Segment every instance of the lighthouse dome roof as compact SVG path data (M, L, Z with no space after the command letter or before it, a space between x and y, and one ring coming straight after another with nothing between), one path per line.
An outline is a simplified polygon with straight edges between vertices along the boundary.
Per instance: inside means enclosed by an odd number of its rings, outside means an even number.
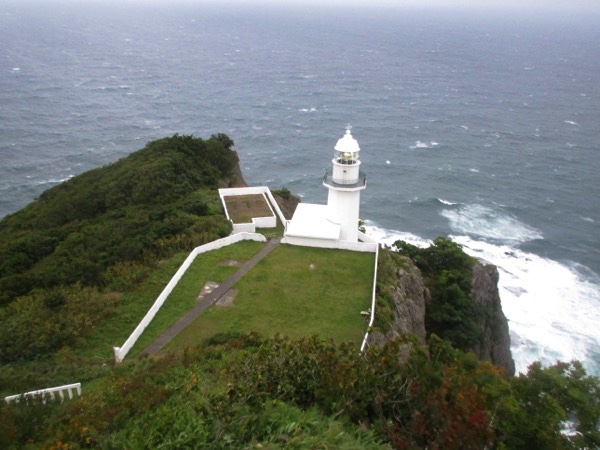
M361 151L358 142L353 137L349 128L348 128L344 136L338 140L334 148L336 151L343 152L347 152L351 153Z

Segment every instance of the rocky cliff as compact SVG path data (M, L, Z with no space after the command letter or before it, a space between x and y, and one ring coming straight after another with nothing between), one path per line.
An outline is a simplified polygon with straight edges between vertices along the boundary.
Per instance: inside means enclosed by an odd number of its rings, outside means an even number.
M473 350L479 359L491 362L495 365L504 369L507 374L511 375L515 374L515 365L510 350L510 340L508 322L501 308L501 302L497 286L499 278L498 269L493 265L484 265L480 263L473 266L473 285L471 295L472 299L484 313L479 320L479 324L482 334L479 345Z
M396 255L384 251L380 255L380 274L383 279L378 285L378 309L381 305L383 317L376 325L377 329L370 335L369 344L375 344L385 342L406 334L414 334L420 342L425 343L427 332L425 325L425 317L430 298L429 290L425 286L421 273L412 260L404 256ZM480 360L488 361L501 368L509 375L514 375L515 368L510 349L510 340L507 320L502 311L497 285L498 273L496 266L476 263L473 270L471 297L481 312L478 322L481 333L481 338L476 348L471 349Z
M408 257L382 252L380 256L380 269L391 273L391 277L387 276L377 284L380 297L377 304L381 304L382 296L387 297L386 306L390 307L391 311L386 308L391 314L385 325L379 319L377 324L378 330L370 334L369 344L380 343L392 340L402 335L413 334L421 343L425 343L426 336L425 323L425 310L427 301L429 297L429 292L424 285L420 270L416 266ZM375 315L381 318L379 309Z

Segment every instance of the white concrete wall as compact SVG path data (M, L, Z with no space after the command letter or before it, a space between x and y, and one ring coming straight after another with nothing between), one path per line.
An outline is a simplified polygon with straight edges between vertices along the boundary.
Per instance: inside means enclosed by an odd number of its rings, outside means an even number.
M219 193L223 207L226 213L227 219L231 221L226 206L225 197L229 196L250 195L262 194L271 211L272 216L266 217L261 217L253 218L251 223L233 224L233 233L246 232L255 232L256 228L275 228L277 224L275 213L280 220L285 225L286 220L283 214L269 188L265 186L259 186L257 187L251 187L229 188L219 189Z
M362 353L366 346L368 340L369 334L372 328L374 321L375 317L376 299L376 288L377 278L378 264L379 246L380 245L376 244L375 255L375 261L373 282L372 291L371 312L369 324L362 343L361 345L360 352Z
M256 229L255 223L251 222L253 223L244 223L238 224L232 223L232 234L242 233L243 232L254 233Z
M253 222L256 227L261 228L275 228L277 224L275 215L268 217L257 217L252 219Z
M376 253L379 245L375 242L368 243L364 242L339 241L339 245L338 248L348 250L362 252Z
M155 301L149 310L133 332L121 347L114 347L115 361L118 363L122 361L140 336L162 306L169 295L197 256L202 253L220 248L245 240L250 240L262 242L266 242L266 238L260 234L242 232L219 239L195 248L186 259Z
M293 245L313 247L334 249L338 249L362 252L376 253L379 245L375 242L368 243L364 242L359 242L343 241L294 236L286 236L280 241L283 243Z
M75 392L79 397L81 394L81 382L67 385L28 392L21 394L8 396L4 399L6 403L18 402L23 398L28 398L41 397L44 404L48 398L54 400L58 399L62 401L67 397L73 400Z
M358 237L360 241L367 243L377 243L377 241L371 237L367 235L361 231L358 231Z
M264 193L270 201L270 204L279 218L282 224L286 224L287 220L283 214L279 206L271 192L269 188L267 187Z
M281 241L283 243L292 245L323 248L328 248L333 249L338 248L338 240L321 239L305 237L293 236L287 236L284 237Z

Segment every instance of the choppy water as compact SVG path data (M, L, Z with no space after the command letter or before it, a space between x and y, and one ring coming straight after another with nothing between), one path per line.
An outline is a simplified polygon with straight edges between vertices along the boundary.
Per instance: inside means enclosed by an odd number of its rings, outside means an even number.
M6 3L0 7L0 217L19 209L52 185L87 170L115 160L144 146L147 141L175 133L205 136L222 131L234 139L248 183L290 188L309 202L326 203L326 193L319 180L331 157L333 146L349 122L358 141L369 187L363 191L361 217L368 219L369 231L389 243L400 237L419 242L449 233L470 252L499 266L502 304L509 322L518 371L534 360L581 359L592 372L600 374L599 342L600 296L599 200L600 136L600 12L526 15L509 12L439 11L432 9L320 9L318 14L301 9L189 6L94 5Z

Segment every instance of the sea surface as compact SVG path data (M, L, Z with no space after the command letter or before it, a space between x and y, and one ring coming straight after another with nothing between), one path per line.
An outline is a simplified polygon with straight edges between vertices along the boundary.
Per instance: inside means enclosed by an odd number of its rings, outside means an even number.
M172 2L166 4L8 1L0 4L0 218L18 210L52 186L85 171L112 162L144 146L148 141L178 133L206 137L222 131L234 140L248 184L288 188L309 203L326 203L326 191L320 179L330 165L334 145L349 123L361 147L362 167L369 183L362 195L361 214L371 235L390 245L400 238L423 246L439 235L450 235L470 253L498 266L503 309L509 320L513 355L520 372L537 359L546 364L577 358L593 373L600 376L600 179L600 10L576 11L411 7L274 6Z

